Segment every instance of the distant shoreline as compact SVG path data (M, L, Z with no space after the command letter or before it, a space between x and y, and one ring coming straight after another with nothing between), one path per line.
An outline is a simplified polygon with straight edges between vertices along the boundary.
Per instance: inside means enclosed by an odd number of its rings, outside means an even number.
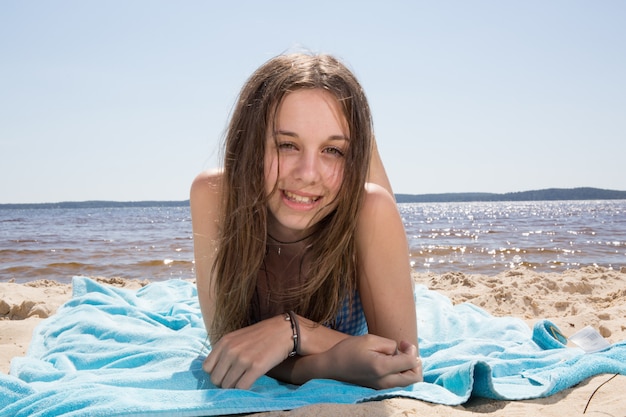
M414 195L408 194L396 194L396 199L398 203L430 202L474 202L521 201L568 201L591 200L622 200L626 199L626 191L622 191L584 187L566 189L554 188L517 192L504 193L500 194L496 193L454 193Z
M555 201L606 200L626 200L626 191L611 190L586 187L562 189L557 188L507 193L452 193L430 194L395 194L398 203L427 203L450 202L470 202L527 201ZM189 200L177 201L129 201L123 202L117 201L93 200L92 201L43 203L24 203L0 204L0 209L47 209L56 208L60 209L138 207L180 207L189 206Z
M124 202L116 201L92 200L92 201L45 203L30 203L0 204L0 209L66 209L89 208L115 208L138 207L176 207L189 206L189 200L183 201L128 201Z

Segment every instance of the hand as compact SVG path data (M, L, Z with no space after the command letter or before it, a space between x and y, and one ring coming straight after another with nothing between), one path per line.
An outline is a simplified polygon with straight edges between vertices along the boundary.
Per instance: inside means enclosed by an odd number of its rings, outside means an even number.
M377 389L405 386L422 381L422 365L415 345L402 341L398 345L395 341L374 335L370 334L362 336L356 336L347 338L338 343L324 354L331 355L331 368L335 371L331 378Z
M292 333L290 323L281 316L277 316L247 327L234 331L222 337L213 347L203 364L203 369L210 374L211 383L224 388L234 388L249 389L257 379L282 362L287 358L293 347Z

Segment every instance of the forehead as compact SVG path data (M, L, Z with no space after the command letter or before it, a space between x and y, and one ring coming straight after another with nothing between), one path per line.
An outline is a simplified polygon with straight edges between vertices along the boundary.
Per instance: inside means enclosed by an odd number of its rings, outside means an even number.
M342 135L347 138L349 135L349 125L345 116L343 107L335 96L331 93L322 89L301 89L290 92L285 95L276 109L275 118L275 130L281 130L300 129L317 131L320 133L326 132L334 136Z

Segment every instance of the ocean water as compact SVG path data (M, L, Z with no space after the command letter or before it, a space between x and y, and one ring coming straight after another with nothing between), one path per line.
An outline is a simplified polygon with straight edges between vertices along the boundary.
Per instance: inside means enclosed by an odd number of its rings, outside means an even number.
M44 279L50 279L62 282L70 282L72 276L79 275L141 279L164 280L172 278L193 278L193 247L189 207L122 207L118 208L87 208L65 209L58 208L14 209L0 209L0 281L14 280L20 282Z
M608 200L602 201L440 203L399 204L409 243L413 271L441 273L459 271L492 275L520 265L542 271L558 271L592 265L621 269L626 267L626 200ZM80 275L159 280L194 278L193 248L189 207L121 207L117 208L73 208L0 209L0 281L24 282L43 279L69 282L74 275Z
M604 200L597 201L486 202L470 203L402 204L400 208L404 220L411 251L411 262L415 270L439 272L459 271L494 275L506 269L520 266L541 271L560 271L594 265L617 269L626 268L626 200Z

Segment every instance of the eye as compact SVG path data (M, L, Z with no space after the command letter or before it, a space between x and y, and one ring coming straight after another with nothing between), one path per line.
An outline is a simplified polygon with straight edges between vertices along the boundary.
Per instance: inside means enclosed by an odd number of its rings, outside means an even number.
M343 149L336 147L329 147L324 149L324 152L331 155L338 157L343 157L345 156L345 152Z
M282 151L283 150L287 151L290 150L297 150L297 148L295 144L291 142L281 142L279 143L278 144L278 149Z

